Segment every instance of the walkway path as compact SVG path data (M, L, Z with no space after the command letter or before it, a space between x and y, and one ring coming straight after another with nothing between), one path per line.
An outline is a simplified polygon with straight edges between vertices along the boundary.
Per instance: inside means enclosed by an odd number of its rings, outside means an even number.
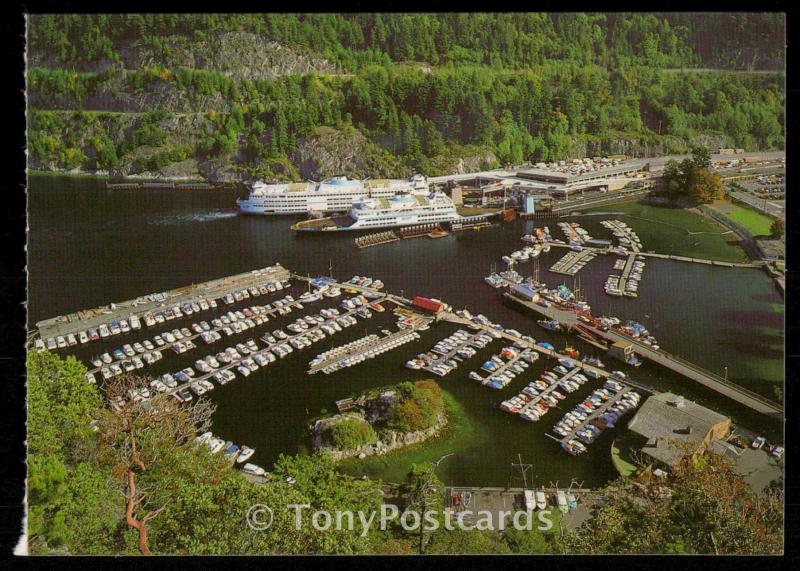
M579 322L575 314L552 306L546 307L520 299L506 293L505 298L543 315L549 319L554 319L569 327L579 324L597 336L605 339L612 343L619 341L630 344L637 354L711 389L757 412L782 419L784 410L782 406L756 393L728 381L717 375L683 359L660 349L656 350L649 346L628 336L616 332L612 330L604 331L594 325Z

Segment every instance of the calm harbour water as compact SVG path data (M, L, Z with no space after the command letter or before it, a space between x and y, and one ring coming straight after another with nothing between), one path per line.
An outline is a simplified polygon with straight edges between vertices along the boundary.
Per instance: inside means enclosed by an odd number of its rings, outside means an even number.
M358 251L353 242L354 234L295 235L288 229L294 219L238 216L234 209L235 191L107 190L99 180L37 175L29 180L29 325L48 317L279 263L300 274L326 275L330 263L335 277L345 280L356 274L381 278L390 292L441 298L457 308L464 307L562 348L568 342L585 353L597 353L591 347L567 336L544 331L535 324L535 318L503 304L500 293L482 282L494 263L501 268L500 256L521 247L520 236L532 230L534 223L519 221L476 233L454 234L439 240L420 238ZM602 285L613 267L614 257L597 257L580 274L580 286L595 312L643 322L665 349L720 374L727 366L729 379L770 397L783 381L783 300L769 278L759 270L709 267L654 259L648 262L637 300L605 296ZM393 318L388 311L251 375L209 393L217 408L213 431L226 439L258 449L251 461L267 467L283 452L294 453L309 449L308 421L353 392L427 375L403 368L404 362L456 329L446 324L429 329L417 343L406 345L377 359L331 375L306 376L306 365L318 352L392 325ZM496 342L438 382L461 403L474 428L469 439L452 444L454 454L438 470L446 483L460 485L507 485L518 453L532 465L535 483L583 481L586 486L603 483L615 474L608 451L615 431L608 431L579 458L568 457L544 434L560 416L552 413L537 423L526 423L496 409L498 403L516 393L546 367L543 358L501 391L483 388L466 375L503 346ZM776 436L780 426L665 370L646 364L632 371L633 378L660 389L669 389L728 414L744 426ZM170 355L148 371L154 374L177 371L208 352L201 348L182 356ZM573 279L545 271L564 253L554 250L540 257L541 277L551 285L573 285ZM599 223L605 216L575 217L596 238L610 238ZM118 340L81 347L73 353L83 359L121 344ZM296 319L297 312L276 320L241 338L257 337ZM646 221L625 219L634 230L645 230ZM340 299L314 303L312 311L335 305ZM373 473L391 480L397 477L397 467L390 471ZM154 328L139 335L151 338L162 329ZM518 268L523 274L533 271L530 262ZM659 251L658 244L646 242L644 248ZM564 404L588 392L588 385ZM298 284L291 289L295 296L303 291ZM561 234L552 220L551 233Z

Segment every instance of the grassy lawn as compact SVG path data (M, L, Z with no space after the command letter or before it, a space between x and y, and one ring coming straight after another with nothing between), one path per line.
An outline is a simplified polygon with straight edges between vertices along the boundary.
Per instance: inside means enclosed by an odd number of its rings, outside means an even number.
M731 262L747 262L747 257L744 251L738 244L738 237L716 222L689 209L651 205L635 202L610 205L587 210L586 212L621 212L620 218L636 231L642 241L644 251Z
M765 236L770 234L773 219L753 209L739 205L732 205L731 209L725 212L725 216L740 224L749 230L755 236Z
M636 472L637 468L633 465L621 458L619 449L616 445L616 443L612 443L611 450L612 460L615 467L622 476L626 477Z

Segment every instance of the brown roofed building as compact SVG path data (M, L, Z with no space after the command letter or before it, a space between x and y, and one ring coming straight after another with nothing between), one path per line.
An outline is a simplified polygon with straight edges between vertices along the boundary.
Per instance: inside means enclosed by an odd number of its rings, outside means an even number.
M662 393L649 397L628 424L628 429L646 439L641 448L642 455L656 463L671 469L677 466L684 457L689 456L693 458L702 453L711 440L724 438L730 430L731 420L727 417L682 397L671 393Z

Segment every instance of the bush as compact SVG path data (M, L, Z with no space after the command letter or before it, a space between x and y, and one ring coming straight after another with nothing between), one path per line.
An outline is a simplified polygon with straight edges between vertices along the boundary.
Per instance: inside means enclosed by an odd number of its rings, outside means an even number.
M439 415L443 411L444 405L441 390L436 382L430 380L418 381L410 386L407 382L398 387L403 399L393 407L388 419L387 427L403 432L408 432L428 429L434 425Z
M348 418L336 423L336 424L330 428L329 435L332 445L338 449L343 450L356 449L364 445L371 444L377 441L377 435L373 429L366 421L358 420L354 418Z

